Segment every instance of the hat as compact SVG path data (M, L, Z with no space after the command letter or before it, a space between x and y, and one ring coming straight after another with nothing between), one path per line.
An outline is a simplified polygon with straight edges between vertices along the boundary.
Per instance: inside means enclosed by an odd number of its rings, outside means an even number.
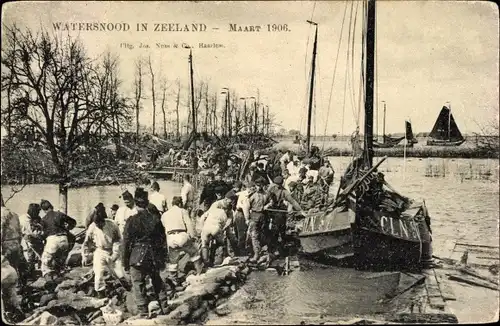
M143 202L147 202L148 200L148 192L146 191L142 188L138 187L135 191L134 198L137 201Z
M119 205L115 204L114 203L111 207L112 212L113 211L117 211L119 209Z
M131 193L127 190L125 190L121 195L120 197L124 200L132 200L134 199Z
M210 171L210 172L207 173L207 176L210 177L214 177L214 173Z
M283 183L283 178L282 176L278 176L274 178L273 182L278 185L282 185Z
M233 186L235 188L242 188L243 184L241 181L236 181Z
M225 196L225 198L230 199L236 198L237 197L235 191L233 190L231 190L227 192Z
M215 193L223 193L225 189L223 186L219 185L220 186L216 186L214 190Z
M291 181L288 185L289 188L295 188L297 186L297 182L293 181Z
M264 179L260 177L261 178L258 178L255 182L256 185L263 186L265 184L265 180Z

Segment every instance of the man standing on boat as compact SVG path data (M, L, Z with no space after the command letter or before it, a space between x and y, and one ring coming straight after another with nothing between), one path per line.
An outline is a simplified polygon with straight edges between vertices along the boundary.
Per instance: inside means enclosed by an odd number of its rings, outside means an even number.
M291 152L288 148L285 153L281 156L279 160L282 172L283 171L287 168L287 166L292 160Z
M286 202L291 204L295 211L302 212L302 209L299 204L283 186L283 178L279 176L272 180L276 186L270 188L268 192L268 197L273 199L272 205L268 207L271 211L268 211L268 215L272 218L273 233L270 240L269 248L269 252L273 253L276 255L283 253L284 245L286 238L286 224L288 211ZM269 200L265 203L267 204Z
M329 161L328 160L324 160L323 166L319 169L318 176L318 183L319 181L321 187L324 194L328 194L330 188L333 183L334 177L334 171L331 166Z

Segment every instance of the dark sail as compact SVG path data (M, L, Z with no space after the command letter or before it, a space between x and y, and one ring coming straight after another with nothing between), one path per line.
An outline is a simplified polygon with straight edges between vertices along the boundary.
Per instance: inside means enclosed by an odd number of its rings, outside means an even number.
M449 108L445 106L443 107L429 136L429 137L440 140L459 141L464 139L451 113Z
M413 144L418 142L416 138L415 138L413 133L412 128L411 122L407 121L405 121L406 134L406 138L409 144Z

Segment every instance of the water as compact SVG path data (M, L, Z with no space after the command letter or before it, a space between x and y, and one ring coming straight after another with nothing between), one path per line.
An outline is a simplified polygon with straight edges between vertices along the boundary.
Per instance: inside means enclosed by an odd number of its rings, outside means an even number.
M489 245L497 245L499 237L499 176L498 161L479 159L424 159L412 158L405 161L400 158L388 158L378 169L384 173L389 184L402 194L418 200L424 198L432 219L433 243L436 252L445 240L459 240L463 242L478 242ZM296 271L285 277L270 274L266 272L252 273L249 282L237 294L246 298L233 297L230 301L240 305L237 312L231 314L231 320L242 319L258 323L278 323L288 320L298 321L305 316L336 315L375 313L388 308L376 303L385 284L363 278L356 271L330 267L331 268L316 268L304 271ZM70 190L68 201L68 213L82 223L89 212L99 202L103 202L108 209L113 203L120 203L119 195L123 192L119 186L102 186ZM6 204L17 213L23 213L30 202L39 202L41 198L48 199L56 206L58 202L57 185L29 185ZM350 161L348 157L332 157L331 161L335 172L335 187L338 186L340 177ZM160 181L161 192L166 195L170 204L171 197L180 193L180 184L167 181ZM2 190L5 199L9 194L9 187L3 185ZM222 323L221 319L215 318L215 324Z
M114 204L122 205L122 200L118 197L123 193L122 187L126 187L133 195L135 188L133 184L118 186L96 186L73 189L69 189L68 200L68 215L72 217L77 221L77 225L83 225L87 217L95 206L101 201L107 209L108 214L110 214L110 207ZM21 214L26 212L29 203L39 203L41 199L48 199L54 206L57 210L58 204L58 186L50 184L38 184L36 185L27 185L22 191L18 193L7 202L6 206L15 212ZM176 195L180 195L181 184L170 181L158 181L160 188L160 192L164 194L167 198L168 205L170 206L172 197ZM12 192L11 186L2 186L2 192L4 199L8 198Z

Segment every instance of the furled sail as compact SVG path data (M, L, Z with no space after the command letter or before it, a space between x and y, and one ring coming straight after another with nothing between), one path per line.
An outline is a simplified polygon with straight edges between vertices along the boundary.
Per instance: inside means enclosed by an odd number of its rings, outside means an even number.
M451 113L449 108L444 105L441 111L429 136L429 137L440 140L459 141L464 139Z

